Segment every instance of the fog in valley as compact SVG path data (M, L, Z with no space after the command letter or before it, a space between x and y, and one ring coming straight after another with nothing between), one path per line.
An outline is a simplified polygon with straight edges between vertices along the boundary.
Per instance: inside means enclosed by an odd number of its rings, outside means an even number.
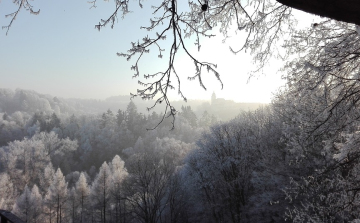
M40 94L34 91L18 89L14 91L9 89L0 89L0 208L10 210L30 222L49 222L60 216L65 222L129 222L133 221L162 222L206 221L208 213L204 212L207 208L198 190L198 174L202 175L197 166L187 166L198 158L197 149L209 149L202 143L211 144L208 134L218 134L224 128L234 128L227 121L233 119L240 114L247 116L257 109L266 110L266 104L254 103L237 103L217 97L215 93L207 100L191 100L187 102L173 102L179 109L173 124L171 119L162 120L164 109L160 106L148 112L145 107L151 107L155 101L130 100L130 96L114 96L105 100L87 99L69 99L48 95ZM206 158L200 162L219 162L222 155L232 156L225 151L220 157ZM214 194L214 202L221 198ZM233 196L228 192L228 198ZM235 134L237 130L228 134ZM246 190L251 189L244 185Z
M360 33L359 4L354 0L314 0L310 1L270 0L219 0L185 1L175 0L127 1L22 0L0 1L1 30L0 35L0 222L57 223L272 223L276 222L313 223L360 223Z

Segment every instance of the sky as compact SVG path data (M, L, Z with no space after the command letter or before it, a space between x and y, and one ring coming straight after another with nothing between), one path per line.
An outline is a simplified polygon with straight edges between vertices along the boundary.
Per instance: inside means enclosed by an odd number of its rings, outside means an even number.
M64 98L85 98L104 99L111 96L122 95L129 95L139 89L138 80L131 77L135 73L129 68L134 64L134 60L128 61L124 58L116 56L116 52L126 52L130 47L130 42L139 40L144 36L153 34L138 28L149 24L151 12L148 7L156 1L145 1L143 10L139 8L136 1L129 1L135 6L129 9L135 11L127 15L124 19L119 18L113 30L109 27L103 29L99 32L94 26L102 19L106 18L113 12L114 2L98 1L98 7L90 9L91 5L87 1L61 0L37 0L29 2L34 6L34 10L40 9L40 15L31 15L25 11L20 12L6 36L6 29L0 30L0 88L8 88L14 90L18 88L32 90L42 93ZM203 79L207 90L202 89L197 81L188 81L186 77L194 75L193 63L181 53L177 59L178 73L181 77L181 83L183 94L189 99L202 99L209 100L214 91L218 97L241 102L258 102L269 103L273 94L284 82L277 70L281 67L281 62L273 61L270 66L266 67L263 75L253 78L248 82L249 72L255 68L250 55L245 53L233 54L229 51L229 44L235 44L242 40L241 35L232 37L226 43L222 43L222 37L220 33L217 37L203 40L201 51L196 53L196 47L191 40L186 41L190 50L202 60L206 60L217 64L224 87L222 90L220 84L212 74L204 74ZM140 73L145 74L157 71L167 63L166 58L160 59L155 52L145 56L140 65ZM16 10L16 6L10 1L0 1L0 26L7 26L11 19L4 16ZM180 100L179 96L175 92L170 95L172 100Z

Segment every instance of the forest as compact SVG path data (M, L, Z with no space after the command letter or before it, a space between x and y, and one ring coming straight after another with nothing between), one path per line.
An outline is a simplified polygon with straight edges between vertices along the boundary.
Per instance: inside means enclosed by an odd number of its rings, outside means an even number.
M165 105L164 113L152 111L148 113L140 113L134 101L129 101L124 108L87 111L91 104L72 103L59 98L41 95L31 91L0 89L0 209L9 210L27 222L41 222L176 223L240 223L269 222L360 223L360 74L360 22L343 18L347 14L333 7L346 1L332 1L318 13L313 22L302 27L297 25L289 0L269 1L189 1L190 12L180 11L176 0L162 0L160 5L153 7L154 13L162 9L164 14L150 19L150 25L144 28L154 35L132 42L130 50L116 55L128 59L137 58L131 68L136 79L140 74L138 62L151 46L157 46L160 59L164 50L158 45L170 32L173 44L165 51L168 57L168 67L152 74L144 74L145 82L139 81L140 87L132 96L155 101L153 106ZM258 67L254 72L261 70L274 58L283 61L282 75L287 84L275 93L271 103L252 110L243 110L230 120L218 118L212 112L205 109L198 115L190 105L175 106L168 97L168 89L177 91L185 101L174 61L178 50L183 50L194 64L195 74L187 79L199 81L200 87L207 89L202 81L202 68L215 76L222 85L216 64L200 61L189 53L183 39L188 36L196 37L195 45L200 48L199 37L211 37L212 27L218 27L226 40L234 22L236 32L247 31L243 46L238 49L229 48L234 54L248 49ZM129 13L129 0L117 1L115 3L115 12L95 26L99 31L107 25L113 27L119 17ZM7 32L22 7L33 14L38 14L26 0L13 1L20 6L18 10L8 15L12 20L5 28ZM303 6L314 7L313 2L321 5L327 1L299 0ZM350 11L357 3L349 0L346 8ZM164 23L168 25L159 33L153 30ZM340 15L339 21L326 11ZM240 65L234 64L234 71L241 71ZM176 82L169 81L175 75Z
M251 111L243 111L230 121L218 121L214 115L207 112L197 116L190 106L183 106L176 117L174 130L168 118L153 130L146 129L157 125L161 115L155 112L145 115L139 112L135 103L130 100L125 109L116 111L108 110L98 114L84 113L64 100L20 89L15 91L0 89L0 209L10 210L26 222L141 222L149 223L162 222L359 222L359 153L358 147L360 140L356 94L351 94L352 88L344 88L343 79L335 78L328 82L317 83L317 77L306 75L311 69L296 77L302 77L306 86L299 84L291 85L293 72L289 74L289 83L286 89L278 92L270 104Z

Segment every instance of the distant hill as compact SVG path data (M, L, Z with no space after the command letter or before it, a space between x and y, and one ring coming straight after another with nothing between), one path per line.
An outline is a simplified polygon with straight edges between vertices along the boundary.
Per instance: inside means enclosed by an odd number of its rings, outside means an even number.
M26 112L30 114L37 112L52 113L68 115L75 114L97 114L102 113L109 109L115 112L120 109L125 111L130 101L130 96L121 95L110 97L104 100L90 99L80 99L72 98L66 99L54 96L43 94L41 94L31 90L26 90L18 89L14 90L0 88L0 113L5 113L12 114L13 112L20 111ZM179 112L182 106L190 106L197 116L200 117L205 111L216 116L220 120L228 120L235 117L242 111L254 110L260 106L265 105L260 103L237 103L233 101L214 97L214 94L211 100L188 100L187 102L181 101L173 101L172 104ZM134 98L133 101L136 105L139 113L150 114L154 111L157 113L163 113L165 110L165 105L161 104L158 105L148 113L147 108L154 106L154 100L142 100L139 98Z
M8 89L0 89L0 112L4 113L11 114L17 111L27 112L29 114L37 112L52 113L56 113L58 114L63 113L67 113L71 114L77 112L77 109L70 105L65 101L56 97L48 95L40 94L36 92L31 90L27 90L17 89L15 91Z

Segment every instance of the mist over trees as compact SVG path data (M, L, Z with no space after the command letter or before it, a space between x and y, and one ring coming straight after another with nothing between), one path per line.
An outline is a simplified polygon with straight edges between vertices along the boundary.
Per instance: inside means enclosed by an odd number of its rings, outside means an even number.
M297 22L296 9L323 17L313 24L313 28L326 21L332 21L344 24L353 24L359 24L358 7L355 0L344 2L340 0L335 0L330 3L324 0L316 0L312 1L306 0L254 0L238 1L232 0L202 1L193 1L161 0L148 7L152 12L148 23L137 27L150 32L142 37L135 36L128 50L122 50L116 54L129 60L134 59L130 69L134 71L133 77L138 79L139 88L132 96L147 100L154 100L153 105L147 108L153 108L162 104L165 105L164 111L158 122L162 122L166 118L172 118L172 123L174 127L175 116L179 111L169 99L168 92L174 89L183 100L187 102L187 97L183 94L181 86L182 79L179 73L178 54L182 53L191 60L194 69L192 74L188 75L186 79L198 81L201 88L207 89L203 81L204 70L211 74L219 81L219 86L224 87L215 61L203 61L190 50L190 45L195 43L199 52L203 39L213 37L221 32L224 38L223 42L233 34L244 33L246 37L237 46L230 46L230 50L235 54L242 51L250 51L254 62L257 66L255 72L263 69L265 65L274 57L285 61L291 59L299 54L299 50L289 47L288 43L298 39L302 39L305 30L297 30ZM101 30L108 26L114 29L119 17L123 18L133 10L133 5L138 5L138 11L144 7L143 1L139 0L138 4L125 0L125 1L112 1L113 11L107 17L99 19L99 23L95 24L96 29ZM38 15L41 11L25 0L13 1L16 9L5 16L10 20L3 28L8 33L18 14L25 10L34 15ZM146 54L150 53L151 48L151 53L155 52L154 57L166 58L166 66L149 74L140 67L141 62ZM101 1L88 1L91 9L96 9ZM188 3L186 8L180 5ZM191 42L185 39L192 37ZM213 32L215 27L219 32Z
M183 14L177 11L177 0L165 1L154 10L164 10L163 17L153 20L148 29L152 30L161 21L169 22L169 26L154 39L147 38L132 47L127 54L118 54L129 58L146 53L150 45L164 38L164 32L173 31L173 43L169 55L169 67L154 82L141 83L144 88L138 91L139 96L149 100L159 91L161 95L155 104L165 101L168 111L162 114L154 113L147 115L139 113L135 103L129 102L126 108L115 111L105 110L100 114L85 114L55 98L47 100L32 94L28 96L20 92L2 91L0 103L2 111L1 122L0 173L0 208L10 210L30 222L213 222L360 222L359 153L360 138L359 129L359 49L360 31L357 25L324 18L304 29L295 30L291 8L278 2L259 0L245 5L256 9L243 8L240 1L214 1L202 3L190 2L191 12ZM237 117L227 122L216 122L209 111L204 111L202 117L196 115L191 107L182 106L175 119L162 121L158 127L151 131L145 131L148 126L157 126L159 117L175 116L175 110L168 100L166 93L171 86L164 78L177 73L174 64L177 49L187 50L182 40L181 24L188 28L187 34L206 37L211 28L219 25L226 36L230 21L235 21L238 28L249 33L243 48L250 50L261 68L274 53L278 56L283 52L274 50L273 44L278 41L282 43L287 61L284 67L286 86L276 94L271 104L252 111L241 111ZM195 65L196 74L191 79L198 79L203 88L200 69L205 68L219 78L215 65L192 58ZM128 1L115 1L116 7L124 14L128 13ZM97 29L115 21L116 14L98 24ZM139 76L138 64L132 67ZM306 5L311 1L300 1ZM175 125L175 130L168 131Z
M10 90L2 89L1 107L1 131L2 147L0 147L1 199L1 209L11 210L20 217L29 222L126 222L146 218L140 213L135 217L131 214L140 209L136 205L138 193L151 190L156 200L156 204L151 204L152 197L147 200L150 209L157 208L150 218L158 220L169 214L166 201L170 186L176 167L181 165L182 161L203 129L206 129L217 121L214 115L206 112L201 123L190 106L186 107L177 120L179 128L171 132L171 123L165 122L154 131L146 131L147 126L156 126L159 114L153 112L146 115L139 113L136 104L130 100L124 110L119 109L115 112L109 109L100 114L86 113L81 107L79 110L64 99L18 89L14 92ZM150 184L143 184L139 182L136 188L134 181L145 176L154 181ZM176 204L172 204L172 217L166 217L174 219ZM165 171L157 171L160 166ZM163 210L164 214L158 214L159 210ZM160 180L163 184L158 189ZM154 172L147 173L148 169Z
M287 79L291 80L287 89L278 93L271 104L252 111L243 111L229 122L217 122L207 110L199 118L190 106L184 106L176 119L176 128L170 131L172 124L168 119L154 130L147 131L146 126L156 125L159 116L156 112L146 115L139 113L135 103L130 101L124 110L113 111L109 109L97 115L80 113L64 102L58 113L53 111L54 106L49 103L48 110L42 111L34 107L43 105L38 103L32 108L2 114L2 129L7 129L8 133L0 150L0 208L9 210L28 222L280 222L288 221L297 222L355 222L359 219L358 182L358 144L359 140L356 101L347 99L346 93L339 99L342 89L336 79L318 84L312 91L308 90L317 79L305 78L294 86L291 72ZM13 98L5 101L10 104L16 104ZM335 83L337 89L327 86Z

